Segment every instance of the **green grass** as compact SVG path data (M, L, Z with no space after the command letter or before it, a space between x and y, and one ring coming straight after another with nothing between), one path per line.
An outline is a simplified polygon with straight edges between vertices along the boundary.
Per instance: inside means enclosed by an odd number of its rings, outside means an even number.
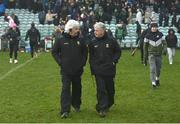
M179 91L180 83L179 79L180 59L180 51L177 50L173 65L169 65L168 62L167 56L163 58L163 63L161 77L161 87L153 91L149 76L149 67L144 67L140 62L140 55L138 50L134 57L130 57L130 51L126 50L123 50L122 56L117 66L117 74L115 80L116 89L115 104L111 109L106 118L100 118L95 110L96 98L96 94L95 85L90 74L89 64L86 65L83 75L82 86L82 104L80 113L70 112L70 118L66 119L61 119L58 114L59 112L59 98L61 87L59 72L59 68L49 53L42 53L38 58L33 60L23 67L18 69L2 80L0 80L0 122L5 122L9 123L14 122L18 123L21 122L40 122L45 123L52 122L59 122L63 123L72 122L86 123L87 122L91 123L96 122L117 122L128 123L135 122L139 123L148 122L160 122L165 123L171 122L175 123L180 122L180 89ZM10 70L30 59L30 54L19 53L19 64L9 64L8 52L0 52L0 77L7 73Z

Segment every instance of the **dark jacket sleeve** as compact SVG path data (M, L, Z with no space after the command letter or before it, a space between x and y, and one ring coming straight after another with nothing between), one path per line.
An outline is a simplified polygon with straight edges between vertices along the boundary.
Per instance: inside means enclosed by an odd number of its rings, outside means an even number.
M118 61L121 55L121 49L119 45L116 40L113 40L114 53L113 60L114 63L118 63Z
M52 50L52 55L55 60L60 67L61 63L61 59L60 54L61 54L60 49L60 41L59 40L61 39L57 38L55 39L55 43Z
M19 28L16 28L17 34L16 40L19 41L20 41L21 37L20 36L21 34Z
M17 29L18 35L20 38L21 33L18 27Z
M89 50L88 48L89 52L89 60L90 66L91 74L94 75L94 72L91 65L92 65L92 63L94 52L93 48L92 43L89 43L88 46Z
M176 34L175 36L175 42L177 48L177 46L178 40Z
M29 35L29 29L26 33L25 41L28 39Z
M87 46L85 42L86 41L83 41L82 46L82 53L83 59L82 57L83 66L85 66L87 59L88 51Z
M40 34L39 30L37 28L38 38L38 42L40 42L41 35Z
M145 41L143 45L143 49L144 53L143 62L145 64L147 64L148 52L149 43L145 40L147 40L145 37L144 41Z

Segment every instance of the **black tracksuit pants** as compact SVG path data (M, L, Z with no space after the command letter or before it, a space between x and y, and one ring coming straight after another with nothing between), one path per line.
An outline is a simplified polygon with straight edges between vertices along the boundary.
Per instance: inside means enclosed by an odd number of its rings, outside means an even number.
M97 92L97 98L98 104L97 102L96 108L97 112L102 111L103 111L110 108L114 103L114 93L115 95L114 81L112 76L103 76L95 75L97 90L96 88Z
M34 51L37 52L37 48L38 44L35 42L30 42L31 53L31 57L35 56L34 55Z
M141 43L140 46L141 60L141 62L142 64L144 59L142 58L144 58L144 54L143 43Z
M81 100L81 87L82 89L81 82L81 75L79 76L75 76L64 74L62 74L62 84L61 99L61 114L65 112L70 112L70 109L71 105L75 108L80 108ZM72 83L72 87L71 86ZM72 88L72 90L70 89Z
M10 58L12 58L14 52L14 59L17 59L18 53L17 55L18 47L18 43L10 43L9 45L10 49L10 53L9 54Z

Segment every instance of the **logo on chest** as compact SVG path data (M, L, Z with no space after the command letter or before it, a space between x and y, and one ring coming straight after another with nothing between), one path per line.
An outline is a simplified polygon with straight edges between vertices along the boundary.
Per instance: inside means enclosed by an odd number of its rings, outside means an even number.
M109 48L109 44L106 44L106 48Z
M69 45L69 43L67 42L65 42L64 45Z
M77 41L77 45L80 45L80 41Z

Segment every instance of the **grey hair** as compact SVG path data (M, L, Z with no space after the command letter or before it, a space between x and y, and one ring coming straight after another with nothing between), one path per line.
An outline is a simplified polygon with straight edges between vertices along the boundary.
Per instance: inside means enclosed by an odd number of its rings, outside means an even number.
M68 33L69 33L70 29L77 27L80 27L80 25L78 21L74 20L70 20L66 23L65 28L65 32Z
M98 23L94 24L94 29L99 28L105 30L106 30L105 24L101 22L96 22Z

